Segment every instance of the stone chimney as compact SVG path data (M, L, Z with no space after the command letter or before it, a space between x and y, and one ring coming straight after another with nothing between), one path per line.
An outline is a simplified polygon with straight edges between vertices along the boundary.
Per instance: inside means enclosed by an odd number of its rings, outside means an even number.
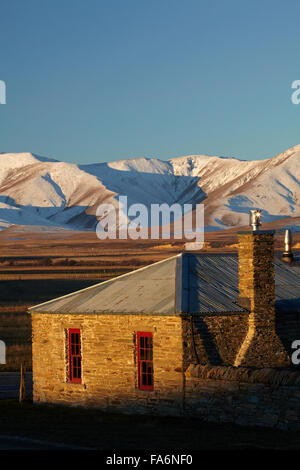
M248 326L248 331L238 352L235 361L235 366L264 367L282 367L290 365L289 357L280 340L276 333L275 322L275 284L274 261L274 231L245 231L238 233L239 259L239 296L238 303L249 311Z

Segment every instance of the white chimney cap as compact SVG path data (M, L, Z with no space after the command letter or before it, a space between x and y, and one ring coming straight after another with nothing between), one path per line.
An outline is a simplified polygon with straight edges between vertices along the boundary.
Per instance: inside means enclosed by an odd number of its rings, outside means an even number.
M262 214L261 210L257 209L253 209L251 210L250 211L250 216L249 221L250 219L250 224L252 227L253 231L254 231L258 230L261 225L261 220Z
M291 261L293 260L292 245L292 233L290 229L286 229L285 231L284 242L284 251L282 257L284 261Z

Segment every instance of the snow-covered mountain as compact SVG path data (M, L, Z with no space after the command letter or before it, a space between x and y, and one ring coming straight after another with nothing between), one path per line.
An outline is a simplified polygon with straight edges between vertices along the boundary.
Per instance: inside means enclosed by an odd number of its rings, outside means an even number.
M127 195L129 204L142 203L148 207L153 203L181 203L205 203L205 223L208 229L221 229L248 224L248 213L250 208L261 208L263 212L263 220L267 222L283 218L300 216L300 144L273 158L256 161L244 161L232 158L202 155L186 156L163 161L151 158L128 159L114 162L88 165L77 165L44 158L29 153L9 154L0 154L0 228L4 228L13 224L59 226L81 230L94 229L97 223L95 215L99 203L110 203L117 207L119 195Z

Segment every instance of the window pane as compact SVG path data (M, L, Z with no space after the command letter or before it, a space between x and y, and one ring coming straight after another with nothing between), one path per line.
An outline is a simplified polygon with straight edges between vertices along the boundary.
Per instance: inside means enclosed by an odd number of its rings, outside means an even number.
M69 380L72 381L81 382L81 351L80 336L80 332L75 332L69 329Z
M77 355L80 355L80 339L79 334L76 334L75 340L76 342L76 348L75 350Z
M139 388L143 388L148 390L153 388L153 363L152 365L153 357L153 343L152 336L148 333L143 336L140 332L138 335L138 340L137 344L138 348L137 354L138 352L138 378Z
M76 378L76 373L75 369L76 365L75 363L76 359L75 357L72 357L72 378Z

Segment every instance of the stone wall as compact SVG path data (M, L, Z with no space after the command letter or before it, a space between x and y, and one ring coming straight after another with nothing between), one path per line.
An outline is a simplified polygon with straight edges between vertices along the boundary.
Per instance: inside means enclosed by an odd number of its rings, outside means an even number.
M234 366L267 367L285 367L290 364L290 360L286 350L280 339L276 333L275 324L275 285L274 262L274 236L272 231L262 231L260 232L238 232L239 280L239 296L238 303L248 309L250 312L248 319L248 330L244 340L234 362Z
M192 363L215 366L220 365L236 365L236 359L249 329L251 321L251 315L248 313L235 313L204 315L184 315L183 321L184 370ZM260 348L256 353L256 362L261 367L271 367L277 364L278 342L280 342L280 350L284 352L285 361L283 363L279 362L281 366L295 368L296 366L291 363L290 359L294 350L291 347L294 340L300 340L300 314L295 312L276 312L274 321L274 325L271 329L263 332L263 336L265 343L260 342ZM245 367L254 364L244 364ZM256 338L251 338L254 342Z
M185 414L214 422L232 422L240 425L273 427L285 430L300 430L300 375L298 371L267 369L254 370L249 368L213 367L207 367L191 365L186 372L185 405Z
M98 407L109 411L113 410L128 413L146 413L166 415L183 415L198 416L205 420L250 425L272 426L282 429L300 429L300 375L298 369L258 369L243 367L232 367L235 355L247 329L247 314L202 316L200 328L195 319L165 316L131 315L66 315L33 313L32 317L33 337L33 396L34 402ZM135 334L138 330L153 332L154 362L154 391L145 391L137 389L137 376ZM67 328L80 328L82 343L82 384L67 383L66 332ZM289 330L297 325L298 316L289 314L289 328L282 326L281 335L287 337ZM188 365L199 360L204 364ZM217 350L219 356L213 356Z
M112 409L127 412L141 413L148 412L169 415L182 413L184 376L183 371L182 329L181 318L177 317L138 315L66 315L33 313L32 317L33 337L33 379L34 383L33 396L34 402L43 402L76 405L95 406L108 410ZM135 331L148 331L153 333L154 375L154 391L137 390L137 374L135 360ZM82 341L82 384L67 383L66 360L66 337L65 333L67 328L80 328Z
M237 354L246 335L248 328L248 313L230 313L228 314L190 316L186 315L183 319L184 362L184 368L187 368L189 364L194 363L216 365L233 365Z

